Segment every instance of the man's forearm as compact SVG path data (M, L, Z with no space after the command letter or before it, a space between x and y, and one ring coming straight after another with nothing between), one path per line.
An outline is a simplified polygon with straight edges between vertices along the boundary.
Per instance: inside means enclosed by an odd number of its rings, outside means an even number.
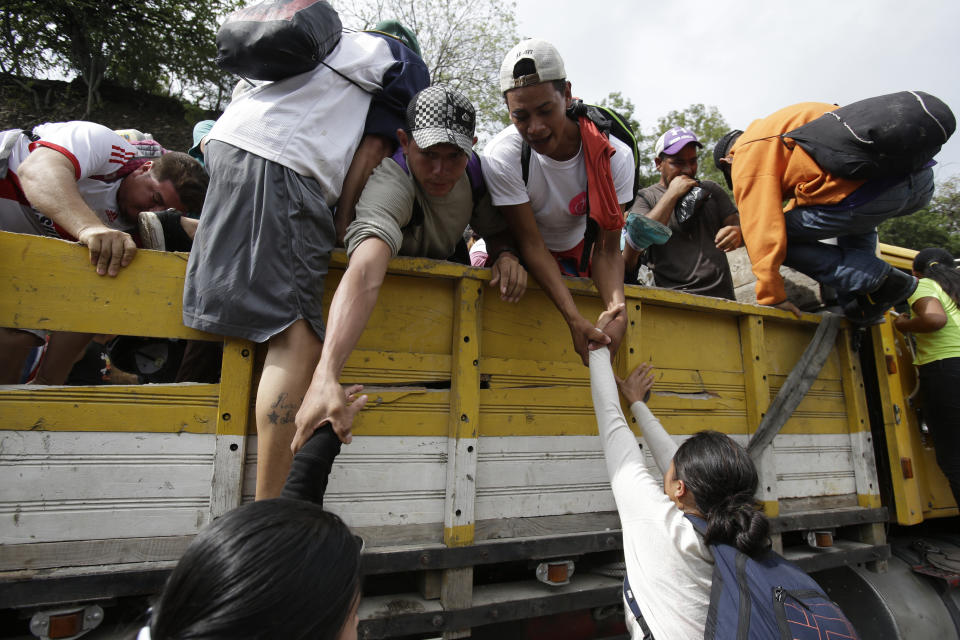
M18 175L24 193L33 208L48 217L74 237L78 237L81 231L86 228L105 225L84 201L79 192L73 166L68 159L58 152L51 149L41 148L34 151L19 168Z
M493 264L502 252L507 251L511 252L519 258L519 250L517 249L511 233L506 229L495 234L483 237L486 243L489 260L488 264Z
M733 213L725 218L722 222L722 226L741 226L741 223L739 213Z
M624 274L631 273L631 282L635 281L639 267L639 263L641 256L641 252L635 249L628 243L626 243L623 250L624 270Z
M653 207L653 208L645 213L647 217L665 225L669 223L670 219L679 197L674 195L668 190Z
M592 264L592 274L594 283L607 310L625 301L623 286L624 268L624 258L619 250L618 239L614 240L615 236L619 237L619 231L601 231L601 236L596 246Z
M336 290L329 309L326 336L320 361L315 371L314 378L339 379L346 361L362 334L375 306L390 257L390 248L379 238L368 238L355 250L344 276Z

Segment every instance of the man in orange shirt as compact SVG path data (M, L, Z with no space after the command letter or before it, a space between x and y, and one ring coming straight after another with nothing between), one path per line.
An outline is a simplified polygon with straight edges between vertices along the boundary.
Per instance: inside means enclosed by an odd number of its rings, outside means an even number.
M836 104L812 103L795 104L753 122L746 131L732 131L719 141L714 151L715 165L724 172L739 209L743 234L756 278L757 303L785 309L799 316L799 310L787 297L778 268L785 264L836 290L848 318L865 325L880 320L887 309L908 297L916 287L916 280L876 258L877 225L885 219L911 214L929 203L934 189L932 168L927 167L906 176L868 181L839 178L823 170L799 145L781 136L837 108ZM818 241L837 237L837 245L827 245Z

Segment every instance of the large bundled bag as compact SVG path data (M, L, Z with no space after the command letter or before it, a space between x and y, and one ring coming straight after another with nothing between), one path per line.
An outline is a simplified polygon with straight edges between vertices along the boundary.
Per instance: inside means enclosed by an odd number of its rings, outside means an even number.
M279 80L312 70L336 47L341 38L342 26L338 14L326 0L262 0L229 14L217 33L216 42L218 50L216 62L223 69L248 79L271 81Z
M861 100L827 113L804 125L782 135L783 139L792 139L814 159L821 168L837 177L865 180L906 175L920 169L930 161L954 132L956 127L955 115L944 102L932 95L919 91L904 91Z

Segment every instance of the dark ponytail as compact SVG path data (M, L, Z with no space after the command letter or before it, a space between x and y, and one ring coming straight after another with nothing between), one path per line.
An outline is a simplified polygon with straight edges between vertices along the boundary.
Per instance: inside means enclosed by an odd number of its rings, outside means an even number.
M925 248L917 253L913 265L913 270L925 278L931 279L937 282L948 296L960 307L960 270L956 267L953 256L946 250L941 248Z
M704 431L696 434L680 445L673 459L677 478L683 481L694 497L695 503L707 522L706 542L730 544L749 556L754 556L769 548L769 521L758 509L755 496L759 483L757 471L747 452L724 434L714 431Z

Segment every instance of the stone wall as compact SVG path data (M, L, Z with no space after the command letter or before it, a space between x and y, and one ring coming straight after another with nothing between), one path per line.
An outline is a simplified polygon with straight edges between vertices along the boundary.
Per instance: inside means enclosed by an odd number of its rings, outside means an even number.
M781 267L781 274L784 278L787 297L802 310L814 310L822 307L822 302L819 284L812 279L788 267ZM756 304L755 285L756 278L751 269L751 265L745 246L727 254L731 270L737 301L752 304Z

